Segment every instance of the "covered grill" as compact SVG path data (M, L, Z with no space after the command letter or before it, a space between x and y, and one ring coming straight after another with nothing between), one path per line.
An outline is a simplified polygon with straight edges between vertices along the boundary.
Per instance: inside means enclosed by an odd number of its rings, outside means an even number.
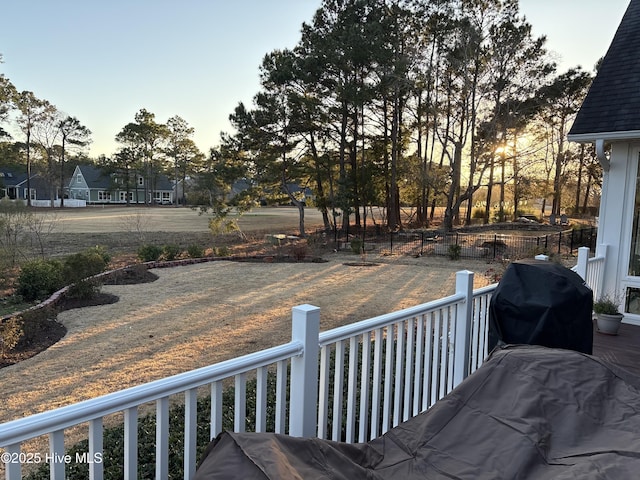
M577 273L557 263L539 260L524 260L510 264L491 298L489 316L489 350L500 344L524 344L566 349L591 354L593 345L593 328L592 317L593 295L592 291Z

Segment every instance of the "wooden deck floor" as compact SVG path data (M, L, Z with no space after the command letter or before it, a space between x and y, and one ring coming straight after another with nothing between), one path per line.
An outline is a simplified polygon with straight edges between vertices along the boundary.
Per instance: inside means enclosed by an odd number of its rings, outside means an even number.
M605 335L594 331L593 344L593 355L615 364L635 374L640 376L640 327L627 324L622 324L618 335Z

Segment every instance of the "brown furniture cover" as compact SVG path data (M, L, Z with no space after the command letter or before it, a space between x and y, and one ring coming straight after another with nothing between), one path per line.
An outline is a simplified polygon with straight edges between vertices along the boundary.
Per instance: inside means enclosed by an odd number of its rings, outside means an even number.
M381 437L364 444L348 444L315 439L296 438L277 434L223 433L211 442L198 468L195 479L401 479L631 479L640 476L640 379L594 357L575 351L534 346L510 346L495 351L487 362L451 393L426 412L394 428Z

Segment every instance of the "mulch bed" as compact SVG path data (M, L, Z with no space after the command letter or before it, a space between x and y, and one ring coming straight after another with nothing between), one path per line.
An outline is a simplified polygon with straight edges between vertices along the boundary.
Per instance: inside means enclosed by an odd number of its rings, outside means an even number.
M38 328L27 338L23 337L15 348L0 357L0 369L9 366L34 356L53 345L65 336L67 331L63 324L56 322L57 313L63 311L72 309L116 303L120 298L115 295L101 292L90 298L70 298L63 296L56 303L53 317L39 323ZM152 282L158 279L157 275L144 268L121 269L117 274L105 278L104 284L119 285L128 285Z

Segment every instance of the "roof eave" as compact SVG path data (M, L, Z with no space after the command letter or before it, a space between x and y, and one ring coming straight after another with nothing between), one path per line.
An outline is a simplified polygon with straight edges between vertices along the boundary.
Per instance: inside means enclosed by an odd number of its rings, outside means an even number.
M607 142L635 140L640 140L640 130L634 130L630 131L606 132L577 134L569 134L567 137L568 141L580 143L593 143L599 140L603 140Z

